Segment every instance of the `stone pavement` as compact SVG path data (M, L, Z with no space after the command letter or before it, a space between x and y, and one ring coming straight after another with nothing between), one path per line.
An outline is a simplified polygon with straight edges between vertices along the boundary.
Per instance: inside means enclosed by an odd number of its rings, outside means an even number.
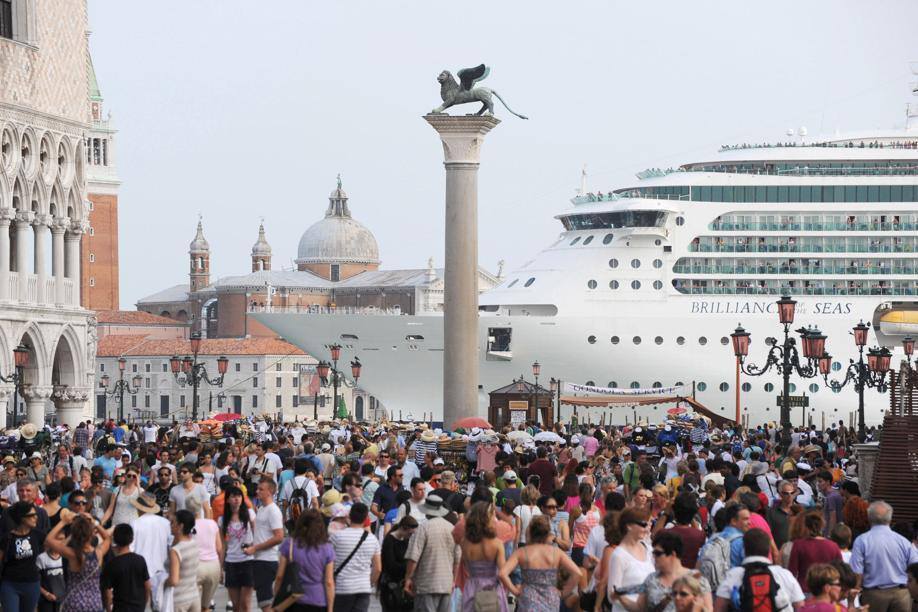
M214 612L224 612L226 609L226 604L228 601L228 594L224 585L219 585L214 598L215 604ZM371 598L368 612L381 612L381 608L378 597L374 594ZM257 612L258 610L257 603L253 594L250 606L250 612Z

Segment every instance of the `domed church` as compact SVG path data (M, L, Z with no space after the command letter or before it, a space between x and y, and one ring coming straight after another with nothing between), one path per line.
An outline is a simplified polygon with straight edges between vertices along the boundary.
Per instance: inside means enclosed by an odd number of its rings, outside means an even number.
M210 280L211 251L203 232L203 222L199 220L194 238L189 246L190 269L188 282L168 288L137 301L138 310L188 323L190 329L210 338L273 337L274 333L248 316L252 312L287 309L318 313L341 309L371 313L381 310L408 314L441 311L443 307L443 269L434 267L433 258L429 259L426 268L394 270L380 270L379 246L372 232L352 216L348 197L338 176L336 188L330 193L324 217L313 224L301 235L293 268L277 270L272 268L272 248L267 240L264 223L259 225L257 239L251 250L251 273ZM484 291L497 285L501 278L479 268L479 290Z

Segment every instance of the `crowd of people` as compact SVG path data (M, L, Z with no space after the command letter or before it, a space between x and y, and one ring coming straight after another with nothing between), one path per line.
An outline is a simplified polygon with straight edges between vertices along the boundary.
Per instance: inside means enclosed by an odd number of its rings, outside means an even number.
M43 447L19 446L4 457L0 481L0 602L3 612L42 610L68 612L126 611L199 612L214 608L215 592L222 584L228 595L227 611L248 612L253 600L264 612L365 612L377 595L383 611L456 612L596 612L769 610L907 612L918 602L918 552L915 525L894 520L893 508L879 499L869 503L860 496L853 434L841 423L821 431L799 428L784 448L779 431L765 425L744 431L711 429L702 420L689 432L676 423L633 427L556 425L544 432L535 424L444 432L424 424L282 423L261 420L225 423L220 431L205 431L190 421L179 424L89 422L59 432L60 443Z

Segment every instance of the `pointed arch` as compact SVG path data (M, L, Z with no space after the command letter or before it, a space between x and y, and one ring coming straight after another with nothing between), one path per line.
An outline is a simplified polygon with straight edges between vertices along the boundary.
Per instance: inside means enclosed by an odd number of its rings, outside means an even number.
M26 187L27 183L23 175L19 175L14 181L11 197L10 207L18 211L24 210L28 210L28 206L24 203L28 194Z
M50 372L51 356L44 338L37 323L32 321L22 329L17 345L22 344L29 349L29 364L24 371L24 384L43 385L50 384L48 373Z
M49 198L47 189L42 180L38 179L34 181L29 202L29 210L37 214L43 214L47 211ZM56 184L53 188L57 188Z
M80 338L75 329L70 325L66 325L62 330L55 343L52 364L52 383L68 385L72 387L81 385L85 379L84 374L85 368L83 351L79 350L82 345Z
M1 171L0 174L0 209L8 209L12 208L11 198L12 196L8 179L6 177Z
M75 188L71 188L68 195L66 212L71 221L82 221L85 215L84 212L84 205L78 194L77 190Z

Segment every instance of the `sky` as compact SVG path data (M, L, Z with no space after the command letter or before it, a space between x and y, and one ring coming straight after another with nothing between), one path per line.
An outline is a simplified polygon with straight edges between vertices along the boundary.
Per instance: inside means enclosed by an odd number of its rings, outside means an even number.
M562 228L554 216L569 205L586 164L589 190L607 190L636 184L634 172L712 157L722 143L786 140L785 131L806 127L810 136L902 124L912 81L908 61L918 59L918 3L910 0L874 2L848 1L545 2L534 0L449 4L417 1L171 0L153 3L118 0L89 0L90 47L101 90L117 127L117 167L123 183L119 196L121 308L130 309L144 296L188 280L188 248L200 213L211 249L211 278L247 273L260 219L264 221L275 269L292 268L300 235L323 215L338 172L349 195L352 214L376 235L383 268L424 268L430 256L441 267L444 259L444 174L441 144L422 116L440 103L437 73L485 63L492 69L483 85L496 89L513 109L531 118L523 122L498 105L495 114L503 121L484 142L479 179L479 261L493 273L501 259L511 271L553 242Z

